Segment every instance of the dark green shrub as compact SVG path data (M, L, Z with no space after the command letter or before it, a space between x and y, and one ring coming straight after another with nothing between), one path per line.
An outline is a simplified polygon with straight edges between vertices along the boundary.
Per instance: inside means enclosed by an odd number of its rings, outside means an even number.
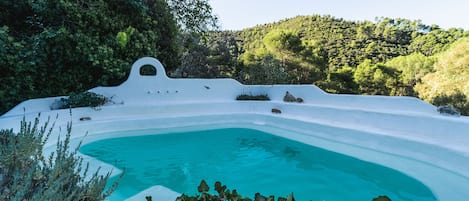
M96 172L88 176L88 165L82 166L83 159L77 155L78 147L74 149L70 150L70 140L71 126L67 126L67 132L64 140L58 139L56 151L48 157L43 156L43 147L52 132L53 125L49 126L47 121L43 126L39 127L39 118L36 118L34 123L22 121L20 130L17 134L10 130L0 130L0 200L53 200L88 201L103 200L111 194L117 185L116 181L111 188L105 190L106 184L111 174L101 175Z
M222 200L227 201L275 201L275 196L271 195L268 197L264 196L257 192L254 196L254 200L248 197L242 197L235 189L231 191L224 185L218 181L214 183L214 188L218 195L208 193L209 187L204 179L202 180L198 187L198 192L201 194L193 196L189 196L184 194L176 198L176 201L218 201ZM292 193L286 197L278 197L276 201L296 201ZM384 196L379 196L371 200L373 201L391 201L390 197ZM151 196L146 196L147 201L151 200Z
M176 201L216 201L220 200L235 201L252 201L252 199L248 198L249 197L244 198L239 194L238 194L236 190L231 191L224 185L220 182L219 181L215 182L214 186L215 191L217 191L218 195L216 195L208 193L209 189L209 187L206 182L205 180L202 180L198 187L198 192L201 194L193 196L188 196L184 194L183 194L176 199Z
M235 189L231 191L228 189L226 185L222 185L222 183L218 181L214 183L214 188L218 195L208 193L209 187L204 179L202 180L198 188L199 195L193 196L182 195L175 200L178 201L217 201L221 200L230 201L253 201L253 199L246 197L241 196ZM257 192L254 196L254 201L275 201L275 197L272 195L268 197L264 196ZM283 197L278 197L278 201L294 201L295 199L292 193L285 198Z
M255 101L253 100L262 101L269 101L270 99L267 94L257 95L250 95L246 94L242 94L237 96L236 100L248 100Z
M79 107L91 107L96 108L105 104L109 102L111 100L110 99L102 95L91 92L86 91L86 92L77 93L73 93L67 98L61 98L59 107L58 109L74 108Z
M379 196L375 198L371 201L391 201L391 199L389 197L385 196Z

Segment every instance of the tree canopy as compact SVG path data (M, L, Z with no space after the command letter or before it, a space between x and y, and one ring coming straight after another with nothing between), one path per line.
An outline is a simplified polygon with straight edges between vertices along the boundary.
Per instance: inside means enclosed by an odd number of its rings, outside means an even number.
M435 25L429 26L418 20L379 18L374 22L366 21L349 21L328 16L312 15L314 16L300 16L269 24L260 25L238 31L211 32L209 36L214 42L218 40L216 35L223 34L225 40L235 42L229 46L237 48L230 57L223 57L228 61L237 60L230 69L231 75L223 74L214 75L213 77L231 77L247 84L315 84L328 92L410 96L418 96L437 105L445 104L449 101L432 101L426 97L431 87L424 88L417 90L416 85L425 82L426 75L438 70L447 56L442 53L454 49L452 44L462 38L469 36L469 31L453 28L446 30L442 29ZM198 57L214 58L219 57L219 51L210 51ZM212 69L216 64L204 63L206 69ZM452 71L447 74L456 73Z
M469 95L469 83L468 79L469 75L469 37L466 37L459 40L450 46L448 50L438 55L438 59L434 66L434 72L428 73L422 78L422 82L417 84L416 89L419 93L420 97L432 103L439 104L448 104L456 106L463 110L463 112L469 112L469 105L467 102L467 98Z
M96 86L118 85L127 78L132 63L137 59L144 56L151 56L159 59L169 70L174 69L181 63L180 56L184 48L180 42L182 33L200 35L216 25L216 19L211 13L211 8L206 0L186 0L180 5L180 1L154 0L105 1L41 0L36 1L16 0L5 0L0 2L0 50L1 54L0 63L0 109L1 113L23 100L33 98L51 96L66 95L72 92L80 92Z

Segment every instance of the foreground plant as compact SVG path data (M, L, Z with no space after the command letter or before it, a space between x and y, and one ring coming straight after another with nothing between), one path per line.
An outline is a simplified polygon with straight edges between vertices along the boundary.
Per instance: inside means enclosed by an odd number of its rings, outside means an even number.
M217 201L221 200L228 201L275 201L275 197L273 196L266 197L258 193L255 194L254 200L248 197L244 197L239 194L235 189L231 191L228 189L226 185L222 185L222 183L218 181L214 183L214 188L218 195L208 193L209 187L204 179L202 180L198 187L198 192L201 194L194 196L188 196L183 194L175 200L178 201ZM278 201L295 201L293 193L286 197L287 198L282 197L278 197Z
M176 198L176 201L232 201L275 201L275 196L271 195L267 197L259 193L254 194L254 199L247 197L243 197L235 190L230 191L225 185L218 181L214 183L214 188L218 195L208 193L210 189L205 180L202 180L198 187L198 192L201 194L193 196L189 196L184 194ZM276 201L296 201L292 193L286 197L278 197ZM372 199L372 201L390 201L392 200L388 197L384 195ZM151 196L147 196L146 199L148 201L152 201Z
M103 175L98 174L99 170L89 176L88 171L89 165L82 166L83 158L76 156L80 145L77 148L70 150L70 145L71 123L67 127L67 132L64 140L58 139L56 151L46 158L43 153L43 148L51 133L54 125L49 126L49 120L41 126L39 124L39 115L33 123L27 122L23 117L19 133L14 133L12 129L8 130L0 130L0 200L53 200L88 201L103 200L111 194L117 186L117 182L113 183L112 187L105 189L110 173Z

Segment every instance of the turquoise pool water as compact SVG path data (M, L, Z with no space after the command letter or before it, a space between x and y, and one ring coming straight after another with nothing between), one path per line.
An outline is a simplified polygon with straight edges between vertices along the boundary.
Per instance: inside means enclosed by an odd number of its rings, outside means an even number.
M293 191L297 201L339 201L343 200L352 201L369 201L380 195L386 195L394 201L430 201L436 199L429 189L420 182L397 171L340 154L286 139L256 130L232 128L214 130L116 138L103 140L84 145L80 150L83 154L89 155L98 159L126 170L117 190L109 200L122 200L154 185L162 185L178 192L194 195L201 180L205 179L212 190L214 181L220 181L230 189L236 189L241 195L253 197L256 192L266 195L286 196Z

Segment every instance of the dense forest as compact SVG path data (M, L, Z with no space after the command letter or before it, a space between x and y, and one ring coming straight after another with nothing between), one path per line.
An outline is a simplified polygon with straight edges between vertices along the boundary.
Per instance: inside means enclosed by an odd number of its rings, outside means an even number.
M335 93L404 96L415 96L437 105L452 105L462 110L463 114L469 114L469 104L467 100L469 93L469 80L465 79L469 76L469 31L453 28L446 30L435 25L429 26L417 21L402 19L380 18L375 22L363 21L349 21L328 16L312 15L314 16L300 16L270 24L266 24L238 31L223 31L213 32L186 51L182 56L182 65L173 72L174 77L230 77L246 84L314 84L328 92Z
M128 75L131 64L140 57L151 56L159 59L172 77L233 78L245 84L314 84L329 92L335 93L408 96L415 96L437 105L449 104L461 109L464 114L469 114L469 82L466 78L469 73L469 31L455 28L445 30L435 25L428 26L418 21L402 19L379 18L374 21L350 21L329 16L300 16L270 24L261 25L237 31L217 31L216 19L207 0L153 0L107 1L43 0L37 1L8 0L0 2L0 115L25 99L51 96L66 95L99 86L119 85Z
M148 56L157 58L166 66L170 68L178 66L180 56L184 48L182 42L186 36L199 37L216 26L216 19L213 15L208 0L118 0L114 1L100 0L39 0L35 1L23 0L1 0L0 5L0 115L20 102L32 98L65 95L75 92L81 92L97 86L107 86L120 84L127 78L132 63L141 57Z

